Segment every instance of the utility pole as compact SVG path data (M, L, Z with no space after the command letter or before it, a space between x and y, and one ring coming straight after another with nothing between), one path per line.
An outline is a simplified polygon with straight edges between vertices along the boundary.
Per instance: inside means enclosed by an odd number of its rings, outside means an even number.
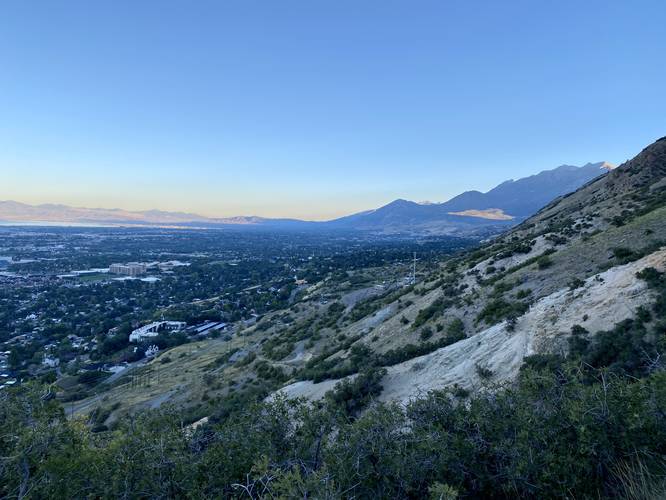
M416 280L416 259L416 252L414 252L413 259L412 281L412 284L415 284Z

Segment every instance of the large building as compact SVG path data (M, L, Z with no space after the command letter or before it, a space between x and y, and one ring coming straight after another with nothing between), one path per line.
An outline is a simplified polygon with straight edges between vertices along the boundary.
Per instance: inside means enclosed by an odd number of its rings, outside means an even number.
M146 272L146 265L141 263L134 263L121 264L117 263L113 264L109 267L109 272L113 274L125 275L133 277L140 275Z
M161 321L157 322L154 322L134 330L129 336L129 342L140 342L145 338L154 337L165 331L179 331L185 329L187 325L187 322L171 321Z

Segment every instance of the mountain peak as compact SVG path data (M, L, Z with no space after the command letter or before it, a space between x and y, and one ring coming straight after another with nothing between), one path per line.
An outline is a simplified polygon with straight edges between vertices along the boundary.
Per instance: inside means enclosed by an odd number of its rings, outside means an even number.
M385 205L384 208L389 207L393 207L410 206L415 205L418 203L412 201L400 198L397 199Z

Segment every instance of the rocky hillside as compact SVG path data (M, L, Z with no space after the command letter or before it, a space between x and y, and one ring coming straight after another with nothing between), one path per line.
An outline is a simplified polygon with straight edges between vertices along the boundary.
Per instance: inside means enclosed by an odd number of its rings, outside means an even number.
M406 401L430 390L454 385L468 390L505 382L515 377L526 356L537 354L566 353L571 332L582 331L591 342L595 332L613 329L619 322L632 317L651 300L650 290L635 274L648 267L663 271L666 263L666 140L661 139L609 174L593 181L574 193L557 200L513 230L476 251L448 262L398 299L367 308L382 317L368 329L368 317L350 326L346 331L359 339L345 352L338 352L327 358L318 358L313 370L315 382L303 380L286 386L282 391L291 396L320 397L335 385L335 369L321 376L316 367L338 358L334 366L353 365L354 346L367 348L378 364L389 367L383 381L382 399Z
M406 280L407 269L400 267L367 268L312 284L289 309L268 314L252 326L241 326L231 342L223 343L213 340L181 346L162 355L179 362L165 364L158 358L142 370L159 372L159 384L135 387L119 384L102 395L116 414L169 402L190 409L201 417L220 412L229 402L278 390L291 397L320 398L342 380L353 380L356 374L373 367L381 374L379 399L404 402L430 390L451 387L461 391L476 391L510 382L520 370L526 356L566 355L571 337L593 344L597 332L610 330L641 313L653 301L653 292L635 275L643 269L666 269L666 139L652 144L632 160L569 195L561 197L512 230L474 250L444 259L437 265L419 267L415 285ZM100 400L85 400L73 410L85 413Z

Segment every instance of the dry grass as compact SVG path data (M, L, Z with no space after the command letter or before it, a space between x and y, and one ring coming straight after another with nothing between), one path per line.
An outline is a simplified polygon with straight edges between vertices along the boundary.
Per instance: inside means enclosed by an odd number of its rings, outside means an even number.
M144 367L134 370L123 378L121 383L101 393L78 402L66 405L67 412L76 415L86 414L100 404L109 405L120 403L117 413L121 413L151 406L161 400L168 401L176 400L186 406L201 396L205 390L203 376L210 371L211 363L235 348L243 348L249 343L246 337L235 337L229 342L214 339L182 345L167 351ZM171 361L163 364L162 359L168 356Z
M663 460L651 467L646 466L646 460L637 455L628 460L618 463L613 470L613 475L618 485L619 492L623 498L630 500L658 500L666 498L666 464Z

